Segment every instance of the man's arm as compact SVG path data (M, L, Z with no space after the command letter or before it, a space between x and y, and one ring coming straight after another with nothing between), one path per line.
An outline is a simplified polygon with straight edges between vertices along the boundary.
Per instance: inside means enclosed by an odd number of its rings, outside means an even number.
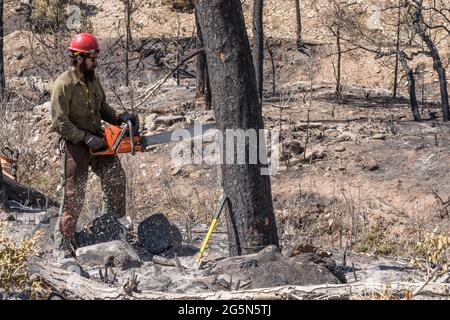
M69 119L69 103L72 93L69 87L69 85L57 80L54 85L52 92L51 99L51 108L52 124L52 128L65 139L69 140L73 143L77 143L83 140L85 136L85 132L77 128Z

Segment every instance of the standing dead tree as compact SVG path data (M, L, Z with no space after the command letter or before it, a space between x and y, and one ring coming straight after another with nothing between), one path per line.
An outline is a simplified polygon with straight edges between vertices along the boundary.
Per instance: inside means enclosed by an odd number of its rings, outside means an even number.
M264 76L264 37L263 18L264 0L254 0L253 13L253 61L255 69L256 81L259 99L262 101L263 94Z
M0 164L0 209L1 211L4 207L4 204L7 199L6 195L6 191L5 186L3 179L3 175L1 163Z
M137 1L135 0L120 0L124 5L124 9L125 31L125 50L124 48L125 56L125 85L127 86L129 85L130 63L129 53L130 53L133 44L132 31L132 17L135 11L137 11L144 1L144 0Z
M419 122L421 121L421 117L417 100L416 89L416 83L414 75L414 71L412 70L408 64L408 58L404 51L397 51L396 54L400 61L404 71L406 73L408 84L408 91L410 99L410 103L414 119L414 120Z
M398 3L394 4L388 2L386 6L380 10L385 13L387 19L383 19L383 24L381 30L372 30L368 27L364 18L366 10L362 5L353 4L350 6L346 6L345 14L340 15L339 24L339 33L334 29L330 29L335 37L339 38L341 44L344 43L347 47L346 51L350 51L359 49L374 54L376 60L387 58L398 58L399 62L402 67L408 81L408 91L410 99L412 113L415 121L421 121L420 113L416 95L416 86L414 70L409 65L415 56L426 53L412 45L414 34L407 32L409 29L407 22L407 8L404 1L400 0ZM336 72L338 80L340 77L340 73ZM396 34L395 40L391 35ZM339 85L339 81L337 81L337 90Z
M5 80L4 63L3 49L4 43L3 45L4 33L4 26L3 15L4 1L0 0L0 100L2 100L5 94L6 82Z
M200 99L204 100L206 110L211 110L211 96L209 80L207 64L206 55L204 51L202 51L197 55L196 74L196 102ZM197 11L195 11L196 31L197 29L196 42L196 46L197 50L201 50L204 46L203 41L202 31L199 22Z
M297 46L299 47L303 46L302 31L301 9L301 7L300 0L295 0L296 21L296 28Z
M395 99L397 98L398 84L398 76L400 57L398 53L400 50L401 28L402 24L401 17L401 10L402 0L398 0L398 8L396 26L396 49L397 53L395 59L394 71L393 90L393 98Z
M423 14L423 0L416 0L409 2L409 10L412 27L429 50L429 54L433 60L433 67L438 76L440 86L441 104L442 102L443 121L445 122L449 121L449 101L445 68L443 66L440 54L430 34L430 27L426 27L431 24L426 24Z
M239 255L257 252L269 244L279 246L277 230L273 208L270 179L268 175L262 175L261 170L264 166L266 155L265 142L263 138L259 137L259 130L264 128L262 116L262 108L258 96L250 46L248 40L242 8L240 0L198 0L197 7L201 27L203 34L206 54L208 62L214 111L219 130L224 134L223 144L227 139L234 141L236 131L246 130L247 133L256 135L257 143L250 143L244 136L244 141L240 144L246 154L243 164L234 164L234 159L238 151L233 142L233 148L227 148L223 145L223 159L233 159L232 164L228 161L222 165L223 189L228 198L228 213L227 217L229 248L231 255ZM256 164L250 163L252 155L256 156Z
M67 45L74 32L92 32L92 26L87 16L81 9L81 2L76 0L64 0L60 1L46 0L32 0L23 14L28 16L24 28L28 30L28 40L33 61L33 65L43 70L51 77L64 71L66 67L67 55Z
M342 30L345 28L345 21L352 18L348 16L351 14L351 8L355 3L349 3L339 0L333 0L331 4L328 8L323 15L324 23L329 31L335 39L335 46L336 50L335 52L336 60L333 64L334 75L336 81L335 94L336 98L339 103L342 101L343 86L342 81L342 57L345 50L343 46L342 33L346 31Z

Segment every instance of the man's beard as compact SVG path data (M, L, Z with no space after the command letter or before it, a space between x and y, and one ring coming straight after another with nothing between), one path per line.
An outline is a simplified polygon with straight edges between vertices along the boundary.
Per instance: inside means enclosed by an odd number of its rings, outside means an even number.
M93 67L90 69L89 70L86 64L86 60L85 62L84 60L80 66L80 70L83 74L86 81L91 81L94 79L95 75L95 67Z

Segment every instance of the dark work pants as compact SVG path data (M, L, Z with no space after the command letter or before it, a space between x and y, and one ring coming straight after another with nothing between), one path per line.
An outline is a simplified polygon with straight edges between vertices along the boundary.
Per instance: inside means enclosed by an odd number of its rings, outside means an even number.
M55 228L54 238L55 246L59 246L64 238L70 241L75 233L78 219L83 206L88 178L88 171L89 167L101 179L102 197L102 213L107 214L111 214L118 218L125 216L126 212L126 182L125 173L121 164L117 156L91 156L89 149L84 143L73 144L67 140L65 147L63 147L63 161L64 171L63 192L59 218Z

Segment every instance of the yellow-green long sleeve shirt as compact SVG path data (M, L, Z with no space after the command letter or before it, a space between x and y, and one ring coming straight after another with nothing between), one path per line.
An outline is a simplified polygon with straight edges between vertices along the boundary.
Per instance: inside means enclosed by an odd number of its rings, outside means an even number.
M82 141L87 133L99 135L101 132L101 119L114 125L118 125L120 113L107 104L105 93L97 77L85 84L76 77L75 72L71 70L67 70L57 78L53 86L51 97L51 105L52 129L57 132L60 136L74 143Z

